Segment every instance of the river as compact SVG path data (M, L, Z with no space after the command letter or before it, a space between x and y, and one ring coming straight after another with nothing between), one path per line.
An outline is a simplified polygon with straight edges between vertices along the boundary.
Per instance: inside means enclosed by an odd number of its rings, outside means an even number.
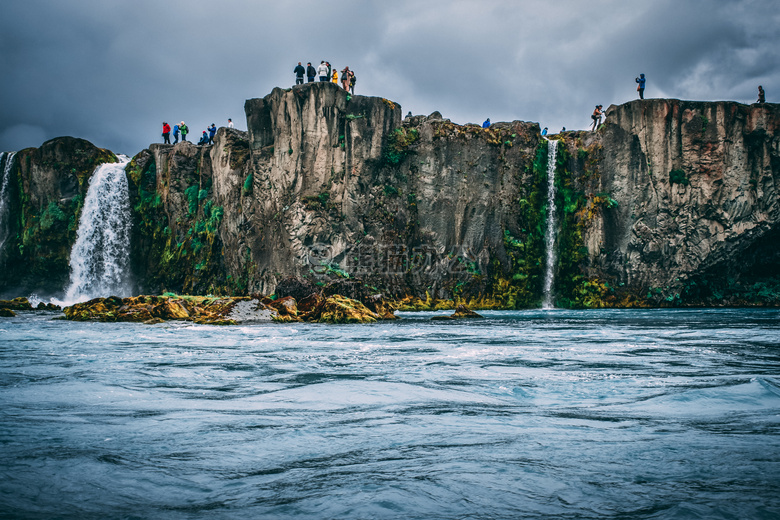
M24 312L15 318L0 318L0 518L24 519L230 519L234 518L443 519L551 518L583 519L674 518L780 518L780 312L776 310L615 310L593 311L538 310L513 312L485 312L486 319L454 322L429 321L430 313L401 313L403 320L367 325L276 324L218 327L172 322L160 325L83 323L52 320L56 313Z

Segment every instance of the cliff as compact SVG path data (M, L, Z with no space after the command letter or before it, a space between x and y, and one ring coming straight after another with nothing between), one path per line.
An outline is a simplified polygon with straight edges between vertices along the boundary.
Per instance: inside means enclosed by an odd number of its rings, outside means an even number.
M606 123L596 135L567 136L566 143L572 158L569 162L577 189L588 196L592 207L600 201L603 209L589 218L585 210L579 216L583 244L587 247L587 258L581 267L590 278L607 281L621 292L630 292L653 303L730 304L770 303L778 301L780 247L778 249L780 176L780 107L776 105L744 105L732 102L696 102L658 99L632 102L608 108Z
M547 143L534 122L499 123L486 130L476 125L455 125L437 113L401 119L401 106L382 98L352 96L330 83L313 83L271 93L245 103L248 132L221 128L213 146L155 144L135 156L127 169L134 220L131 254L138 292L244 295L273 292L279 281L291 275L320 285L349 276L394 297L459 299L480 307L520 308L540 305L545 248ZM609 107L605 124L596 132L569 132L550 138L560 140L556 165L557 257L555 291L557 305L571 307L674 305L777 305L780 301L778 240L778 105L645 100ZM17 199L40 213L53 201L61 209L81 191L50 191L58 182L74 186L67 170L76 168L79 187L90 173L75 167L76 154L68 155L58 168L46 170L52 143L16 155ZM47 277L45 284L59 284L72 235L59 233L57 245L49 244L46 232L28 210L16 219L17 236L5 251L36 247L39 255L58 257L57 278ZM26 257L6 255L5 285L16 283ZM45 171L55 176L43 186L30 180ZM20 229L38 229L40 234L25 238ZM86 154L95 160L105 151ZM78 204L69 213L77 218Z
M118 161L111 151L98 148L87 141L70 137L64 137L45 142L38 148L30 148L19 151L13 158L7 192L8 221L3 223L7 238L0 253L0 292L11 295L35 293L52 294L61 291L68 281L70 251L76 239L78 220L92 173L99 164Z
M437 114L400 121L401 107L387 99L350 96L336 85L320 83L274 91L264 98L246 101L248 134L220 128L214 147L200 148L184 142L175 146L155 145L135 157L129 169L139 223L135 239L136 271L147 284L142 290L157 291L164 289L188 292L272 293L278 281L291 275L322 284L346 276L358 277L388 293L398 295L493 297L496 277L511 279L512 270L505 246L507 231L529 239L529 251L536 259L527 266L528 276L515 282L530 306L538 299L542 242L539 234L541 213L527 210L536 205L544 164L534 164L540 141L538 125L519 122L499 124L486 131L475 125L457 126ZM518 205L523 196L536 202Z

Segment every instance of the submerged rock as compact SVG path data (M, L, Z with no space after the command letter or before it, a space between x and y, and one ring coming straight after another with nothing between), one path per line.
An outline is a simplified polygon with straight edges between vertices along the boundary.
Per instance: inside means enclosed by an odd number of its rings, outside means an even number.
M62 310L60 306L50 303L39 302L35 309L38 310L59 311Z
M449 320L465 319L474 318L482 318L484 317L475 312L467 308L465 305L459 304L456 308L453 314L448 316L445 315L441 316L433 316L430 320L440 320L444 321Z
M484 317L475 312L469 309L464 305L461 304L456 307L455 311L452 316L452 317L456 319L469 318L482 318Z

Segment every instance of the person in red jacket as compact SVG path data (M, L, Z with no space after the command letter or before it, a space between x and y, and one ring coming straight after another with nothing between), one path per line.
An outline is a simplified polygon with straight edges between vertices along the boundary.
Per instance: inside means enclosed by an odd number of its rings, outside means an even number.
M170 125L166 122L163 122L163 128L162 135L164 139L164 144L171 144L170 141L170 135L171 129Z

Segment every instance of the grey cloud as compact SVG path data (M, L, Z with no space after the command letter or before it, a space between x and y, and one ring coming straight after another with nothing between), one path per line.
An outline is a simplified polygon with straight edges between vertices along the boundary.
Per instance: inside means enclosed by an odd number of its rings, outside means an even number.
M276 86L287 87L293 83L292 67L298 62L328 60L340 70L345 64L357 71L357 93L389 98L418 114L438 110L457 123L521 119L540 122L551 129L587 127L593 104L621 103L636 97L634 78L640 71L648 74L648 95L753 102L758 81L763 84L771 102L780 92L776 29L778 16L772 0L649 2L559 0L555 2L481 0L380 2L362 0L277 2L249 0L108 2L97 0L5 0L0 25L0 66L6 73L0 85L0 150L40 145L43 139L72 134L118 152L132 154L160 139L161 122L185 120L196 134L213 122L224 126L228 117L244 128L243 100L264 95Z

